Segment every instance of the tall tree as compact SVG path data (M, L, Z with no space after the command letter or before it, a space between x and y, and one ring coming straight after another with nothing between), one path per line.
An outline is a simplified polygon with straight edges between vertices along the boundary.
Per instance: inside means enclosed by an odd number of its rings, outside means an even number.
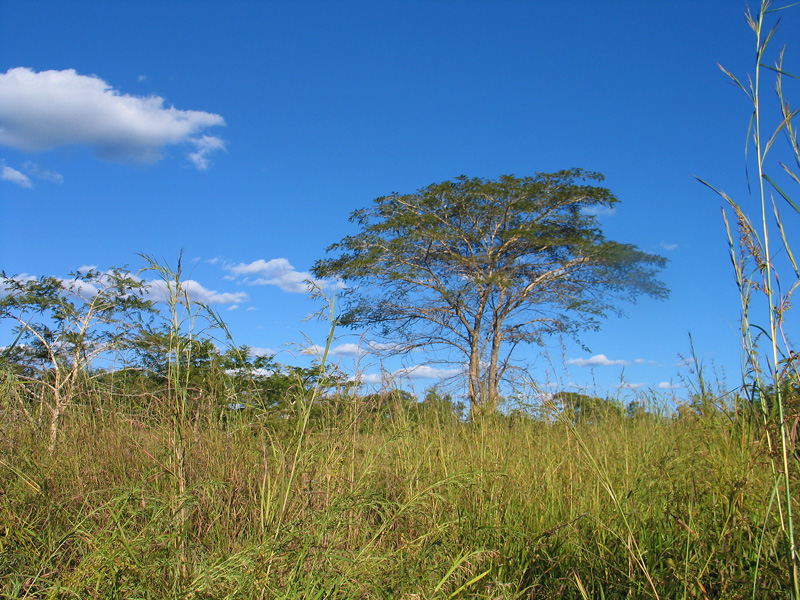
M574 169L528 177L501 176L497 181L463 176L404 195L395 193L375 199L372 206L353 212L350 218L361 230L327 248L332 257L317 261L312 269L316 277L335 277L344 281L342 324L355 328L375 326L396 353L418 349L449 348L464 358L471 409L492 409L498 397L499 384L510 365L511 356L520 344L541 344L547 334L576 334L581 330L599 327L599 319L616 310L619 299L633 301L642 294L665 299L669 291L656 277L667 259L643 252L634 246L606 240L596 216L600 210L611 207L619 201L608 189L591 184L603 180L600 174Z

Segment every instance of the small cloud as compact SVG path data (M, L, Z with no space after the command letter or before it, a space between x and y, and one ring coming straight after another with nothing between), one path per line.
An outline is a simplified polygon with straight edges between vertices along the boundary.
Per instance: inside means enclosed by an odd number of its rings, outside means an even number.
M685 386L681 384L676 384L669 382L664 381L657 384L657 389L668 389L666 390L681 389L685 387Z
M312 288L309 282L315 282L321 286L322 282L315 280L309 272L301 272L296 270L286 258L277 258L267 261L260 259L247 264L243 263L236 265L227 265L223 267L232 274L227 279L243 278L243 282L248 285L269 285L277 287L284 291L292 293L308 293Z
M366 351L360 346L353 343L344 343L339 345L330 347L328 351L328 355L334 357L357 357L363 355ZM322 346L315 344L301 350L302 354L317 356L321 356L326 349Z
M646 385L647 384L641 383L636 383L624 382L617 385L618 389L637 389L642 387Z
M582 367L613 366L627 366L631 364L628 360L613 360L609 359L603 354L599 354L587 359L579 358L568 359L566 364Z
M140 82L142 82L146 80L147 79L147 75L140 75L137 77L137 81Z
M33 187L29 178L21 172L9 167L2 163L0 163L0 180L7 181L28 189Z
M384 383L385 379L385 375L381 374L374 374L358 374L354 376L353 380L361 384L365 384L370 385L380 384Z
M206 135L199 138L193 138L189 140L195 147L197 151L189 153L188 157L198 170L208 170L210 163L208 157L211 153L217 150L225 150L224 142L220 138Z
M444 379L453 377L460 374L464 371L458 368L452 369L440 369L425 365L417 365L395 371L393 376L412 380L421 379Z
M181 285L188 295L191 301L206 304L238 304L248 299L247 293L242 292L236 292L232 293L228 292L222 293L208 289L198 282L193 280L186 280L181 282ZM167 284L159 279L147 282L148 294L152 300L159 302L164 302L168 300L169 296L169 288Z
M678 244L674 243L668 243L663 241L659 244L661 248L667 251L671 251L676 249L678 248Z
M251 346L247 349L255 356L259 357L266 356L273 356L277 354L273 349L267 348L257 347Z
M586 215L595 216L614 216L616 213L616 209L612 207L602 206L592 206L590 207L585 207L581 209L582 214Z
M344 343L330 349L329 353L335 356L357 357L363 354L364 350L357 344L351 343Z
M48 170L31 161L26 161L23 166L23 167L28 174L38 179L44 180L53 183L63 183L63 177L61 174L54 171Z

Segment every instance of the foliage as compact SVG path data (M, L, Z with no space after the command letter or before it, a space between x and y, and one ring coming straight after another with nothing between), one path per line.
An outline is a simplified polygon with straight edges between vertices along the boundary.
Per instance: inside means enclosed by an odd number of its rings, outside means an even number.
M561 413L566 415L575 422L590 423L599 423L605 418L618 418L627 413L622 403L616 400L608 398L601 398L580 393L561 391L553 395L551 402L558 408ZM637 410L633 409L634 415Z
M125 269L113 269L105 273L91 269L70 274L70 279L62 280L54 277L22 278L0 273L4 294L0 301L0 318L15 321L16 342L2 353L5 367L39 390L33 393L47 405L51 415L49 429L49 451L54 449L61 417L76 389L86 383L94 362L129 350L127 331L131 324L140 323L152 314L152 304L143 298L144 284Z
M356 328L375 326L393 352L438 348L451 351L465 363L471 409L492 408L498 397L500 383L510 366L513 352L519 344L540 343L547 334L577 334L581 329L598 327L600 319L616 309L618 300L634 300L640 293L663 299L668 291L655 276L667 261L626 244L605 240L596 216L598 210L618 203L610 190L591 184L603 180L601 175L575 169L523 178L504 176L495 181L463 177L429 186L409 195L393 194L376 199L371 207L355 211L350 218L361 230L328 248L337 256L317 261L313 269L315 276L340 278L347 286L341 296L345 306L340 324Z

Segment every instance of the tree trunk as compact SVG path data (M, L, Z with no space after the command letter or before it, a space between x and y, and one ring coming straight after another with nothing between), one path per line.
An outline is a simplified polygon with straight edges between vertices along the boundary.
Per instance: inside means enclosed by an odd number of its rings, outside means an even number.
M468 385L468 391L470 406L470 414L475 415L477 411L480 411L482 403L481 390L480 349L479 340L477 337L473 337L471 344L469 362Z

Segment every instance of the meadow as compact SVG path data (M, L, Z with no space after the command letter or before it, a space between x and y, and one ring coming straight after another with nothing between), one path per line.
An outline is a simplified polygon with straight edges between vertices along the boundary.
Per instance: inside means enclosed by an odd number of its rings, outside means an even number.
M673 412L640 402L633 411L610 399L582 416L565 404L463 420L446 401L415 403L397 392L361 397L352 393L324 395L298 386L280 416L252 407L242 411L200 402L201 396L189 394L187 419L176 423L170 401L151 396L134 410L136 398L84 393L70 399L51 453L48 411L20 411L27 388L7 374L4 382L0 449L0 596L11 598L780 598L791 588L771 455L758 411L709 394Z

